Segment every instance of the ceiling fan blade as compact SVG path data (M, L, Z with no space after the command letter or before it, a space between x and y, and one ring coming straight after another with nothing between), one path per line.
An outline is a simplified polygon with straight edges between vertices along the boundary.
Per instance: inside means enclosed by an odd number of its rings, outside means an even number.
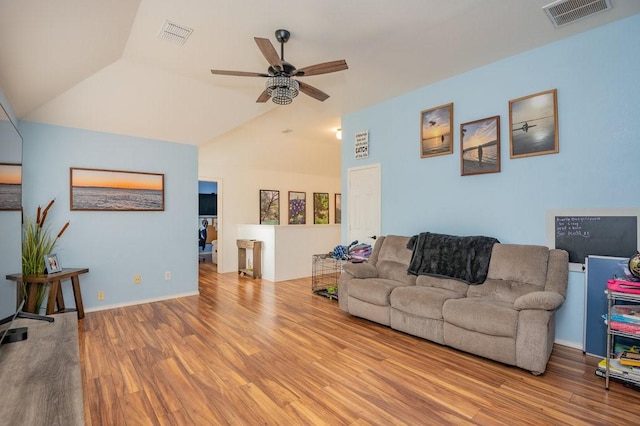
M329 95L310 85L300 81L298 81L299 85L300 91L320 101L325 101L329 96Z
M348 66L345 60L338 60L334 61L318 64L305 67L298 69L295 75L300 76L310 76L329 73L340 71L348 69Z
M254 37L255 42L263 55L267 60L272 67L282 69L283 64L276 50L273 45L269 39Z
M270 95L268 94L266 90L264 90L259 96L256 101L258 103L263 103L270 99Z
M239 76L252 77L269 77L269 74L250 72L237 71L217 70L213 70L212 68L211 73L217 75Z

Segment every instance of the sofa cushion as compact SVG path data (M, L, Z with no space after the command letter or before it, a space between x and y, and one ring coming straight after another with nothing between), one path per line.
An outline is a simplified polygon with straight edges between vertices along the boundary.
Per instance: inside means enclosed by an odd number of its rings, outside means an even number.
M467 297L472 297L491 298L513 304L515 300L524 295L532 292L539 291L540 287L532 284L513 281L498 280L492 279L487 279L482 285L470 287L467 293Z
M347 262L342 265L343 270L351 275L356 278L374 278L378 276L377 269L372 265L366 262L360 263L355 263Z
M502 280L520 283L527 283L538 287L537 290L541 290L545 287L547 272L547 267L549 256L549 248L542 246L507 244L494 244L487 279Z
M455 279L451 279L431 276L429 275L421 275L416 278L416 285L420 286L438 288L455 292L460 293L463 297L468 290L470 286L466 283Z
M415 315L420 317L440 320L443 318L442 313L442 308L445 301L452 298L459 298L464 297L464 295L453 291L440 288L417 286L407 286L405 287L399 287L393 290L390 296L390 303L393 308L403 312Z
M406 248L409 237L396 236L391 235L385 237L384 241L380 248L376 265L378 272L378 277L397 281L409 285L415 284L416 277L408 274L407 269L411 259L412 251Z
M407 274L407 265L402 263L383 260L379 260L376 266L379 277L385 279L398 282L398 284L405 285L414 285L416 281L416 276Z
M412 251L406 248L409 238L409 237L390 235L385 237L385 238L378 254L378 261L384 261L382 260L392 261L408 265L411 259Z
M348 293L349 297L352 297L368 303L383 306L389 306L389 296L393 289L401 285L401 283L392 280L377 278L368 278L366 279L353 279L349 282Z
M518 318L518 312L514 309L512 304L489 298L468 297L459 299L450 299L444 302L443 309L443 317L444 321L464 329L489 335L507 337L516 337Z

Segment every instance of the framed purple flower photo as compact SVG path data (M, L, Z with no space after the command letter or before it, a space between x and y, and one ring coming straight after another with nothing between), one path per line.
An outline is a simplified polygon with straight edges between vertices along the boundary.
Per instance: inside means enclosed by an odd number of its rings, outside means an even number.
M306 192L301 192L289 191L288 216L288 223L292 225L306 224Z

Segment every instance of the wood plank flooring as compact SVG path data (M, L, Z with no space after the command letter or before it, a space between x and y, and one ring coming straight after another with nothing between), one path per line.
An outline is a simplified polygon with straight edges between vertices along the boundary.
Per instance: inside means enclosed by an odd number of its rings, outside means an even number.
M200 295L160 302L89 313L78 323L86 425L299 425L415 425L446 424L525 425L529 424L614 425L640 424L640 392L614 382L606 392L602 380L593 374L598 359L584 355L578 350L556 345L546 373L537 377L525 371L463 353L342 313L334 301L312 294L310 278L277 283L230 274L216 274L211 263L201 263L200 268Z

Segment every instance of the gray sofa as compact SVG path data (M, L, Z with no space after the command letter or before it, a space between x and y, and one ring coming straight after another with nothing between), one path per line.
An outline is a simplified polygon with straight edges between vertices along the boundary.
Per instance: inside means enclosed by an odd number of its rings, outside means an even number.
M552 350L555 334L555 312L565 301L568 279L568 256L566 251L533 245L496 244L492 247L486 280L480 285L471 285L460 280L439 276L407 274L407 270L412 258L412 250L406 247L410 237L386 236L377 240L370 258L366 263L345 263L338 285L340 310L385 325L397 330L506 364L516 366L538 375L544 372Z

